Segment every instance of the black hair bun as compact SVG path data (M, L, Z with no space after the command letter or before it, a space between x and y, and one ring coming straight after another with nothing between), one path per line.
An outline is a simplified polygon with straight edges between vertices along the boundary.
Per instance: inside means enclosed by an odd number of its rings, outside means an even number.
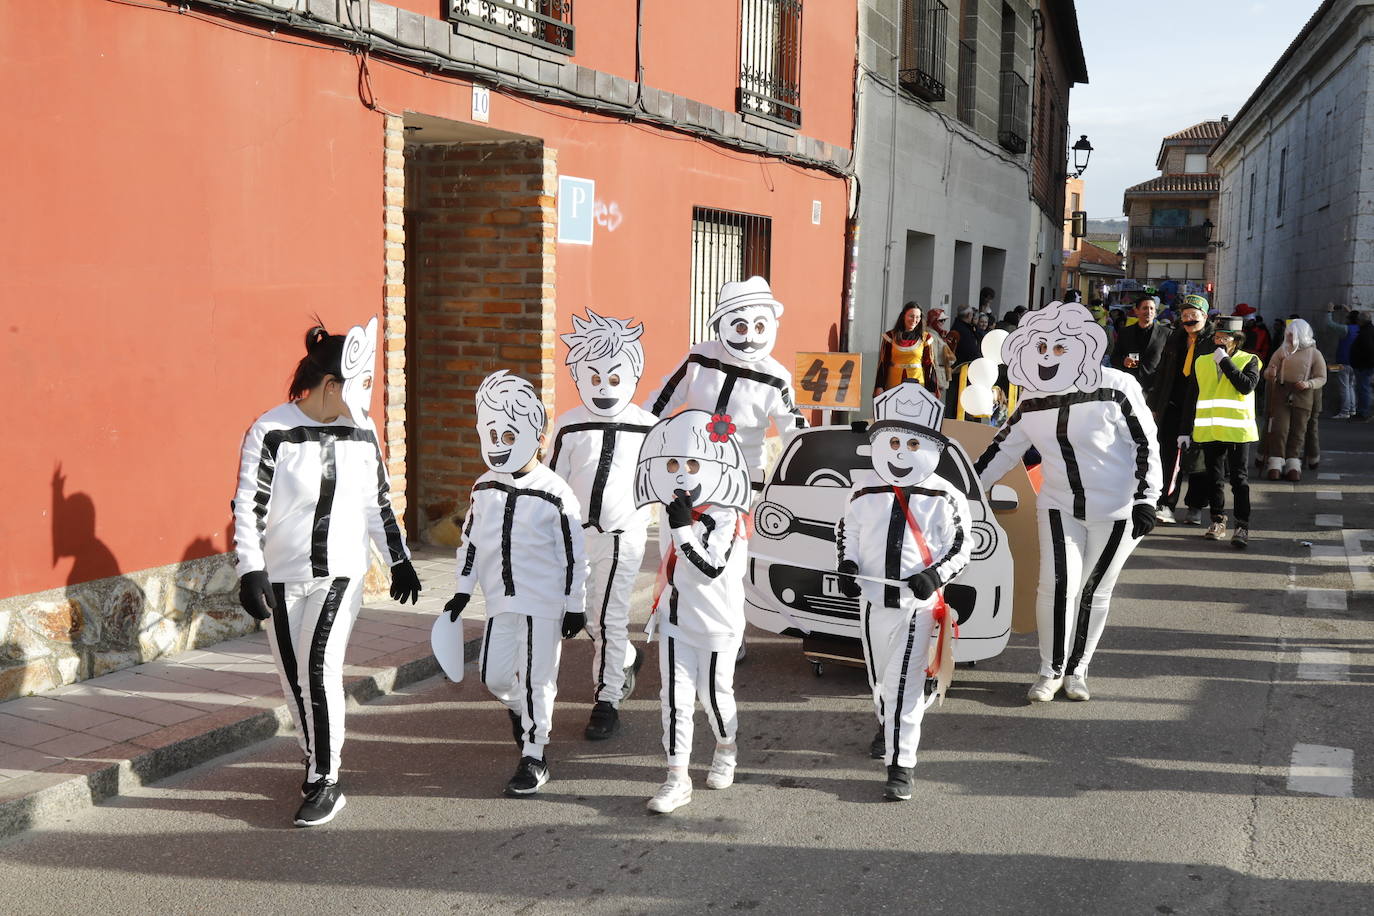
M313 355L317 352L322 345L328 341L329 335L325 328L319 325L316 325L308 330L305 337L305 346L308 354Z

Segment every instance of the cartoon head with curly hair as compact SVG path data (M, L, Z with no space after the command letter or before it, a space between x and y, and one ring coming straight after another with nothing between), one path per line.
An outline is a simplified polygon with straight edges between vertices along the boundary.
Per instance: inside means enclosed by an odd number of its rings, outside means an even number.
M522 470L535 457L541 444L547 420L546 410L531 383L502 369L486 377L479 387L476 396L477 425L483 460L492 470L510 473Z
M1107 343L1105 332L1085 306L1077 303L1065 303L1056 301L1039 310L1027 313L1003 343L1002 354L1010 381L1028 390L1050 394L1064 393L1071 390L1092 391L1102 386L1102 359Z

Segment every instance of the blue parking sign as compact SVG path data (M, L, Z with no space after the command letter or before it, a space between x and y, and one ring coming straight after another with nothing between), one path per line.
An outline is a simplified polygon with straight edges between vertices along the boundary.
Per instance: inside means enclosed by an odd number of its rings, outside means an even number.
M558 243L589 245L593 244L595 188L595 180L560 175L558 193Z

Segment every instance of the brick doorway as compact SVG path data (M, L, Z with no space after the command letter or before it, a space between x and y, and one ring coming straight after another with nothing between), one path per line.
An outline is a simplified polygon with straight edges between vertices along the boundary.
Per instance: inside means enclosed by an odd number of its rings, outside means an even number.
M553 414L555 206L556 169L553 152L541 140L410 113L405 118L406 382L406 523L412 537L427 543L456 547L472 481L487 469L476 448L474 394L483 377L503 367L532 381Z

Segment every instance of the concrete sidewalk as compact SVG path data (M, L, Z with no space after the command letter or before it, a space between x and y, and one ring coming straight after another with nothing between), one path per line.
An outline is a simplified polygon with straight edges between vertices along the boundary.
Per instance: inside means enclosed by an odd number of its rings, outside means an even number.
M67 819L70 814L121 793L130 786L152 782L293 728L264 631L31 696L0 703L0 838ZM389 600L366 603L355 626L345 658L345 691L361 703L439 672L429 644L430 627L452 590L454 555L446 549L419 548L413 560L426 595L415 605L401 605ZM479 596L463 615L471 623L485 618ZM468 654L471 659L480 640L481 626L469 626Z

